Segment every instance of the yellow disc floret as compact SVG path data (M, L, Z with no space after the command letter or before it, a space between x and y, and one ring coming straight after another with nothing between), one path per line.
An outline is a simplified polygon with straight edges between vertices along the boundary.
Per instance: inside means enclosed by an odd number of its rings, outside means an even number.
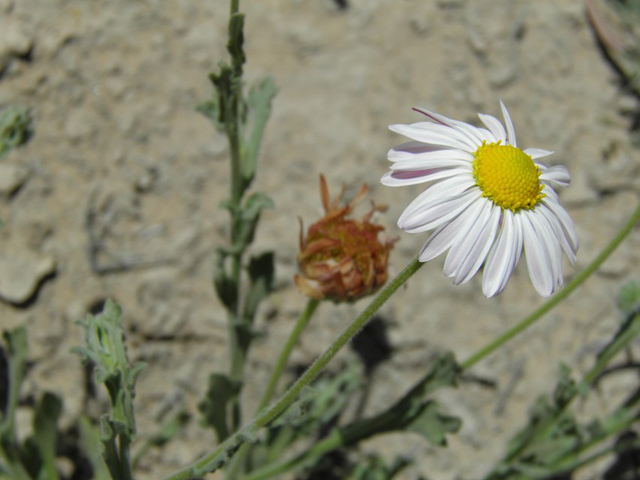
M483 191L483 196L491 200L503 209L509 209L515 212L521 209L533 209L545 196L542 192L543 186L539 180L540 172L530 156L519 149L510 145L500 145L500 142L488 144L484 142L474 154L473 173L477 185Z

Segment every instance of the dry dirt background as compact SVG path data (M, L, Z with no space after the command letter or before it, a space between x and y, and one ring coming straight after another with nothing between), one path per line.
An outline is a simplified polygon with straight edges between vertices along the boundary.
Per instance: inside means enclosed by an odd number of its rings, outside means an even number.
M212 370L227 370L225 315L211 288L213 249L226 241L227 215L217 207L227 194L228 163L224 138L194 108L212 92L207 75L225 55L227 0L66 1L0 0L0 105L21 104L33 108L36 130L31 142L2 159L0 257L1 328L28 325L33 363L24 398L49 389L65 396L64 428L73 423L86 403L85 372L69 349L81 341L81 330L73 322L108 297L123 304L132 360L149 362L138 384L137 411L141 435L150 434L166 410L183 403L193 412ZM248 83L272 74L279 88L263 146L255 189L267 191L278 207L264 215L254 250L274 249L277 256L277 292L263 307L257 325L265 334L251 352L246 404L252 411L279 349L305 301L293 286L299 215L311 222L320 214L317 175L323 171L335 192L343 181L351 195L366 181L376 202L391 205L379 221L401 238L390 260L395 274L415 255L426 236L400 234L394 221L420 188L390 189L377 183L387 169L386 150L404 140L386 129L388 124L418 121L410 107L421 106L473 123L476 111L499 115L499 98L509 107L521 145L555 150L550 162L568 165L574 185L560 195L576 222L581 244L576 268L564 265L567 279L593 259L626 219L638 201L640 157L628 136L638 112L638 100L620 87L620 78L603 56L587 20L582 1L350 0L343 10L334 1L266 0L245 3ZM528 408L538 394L552 390L561 361L582 372L619 322L612 298L624 280L638 274L640 232L636 229L601 271L536 326L473 369L474 374L496 382L494 390L470 382L440 394L448 412L462 417L465 425L447 449L436 449L412 434L383 436L362 446L364 451L378 449L390 458L400 452L417 459L402 478L416 479L420 473L432 479L477 478L503 453L506 440L525 423ZM479 278L457 288L442 273L442 258L423 268L380 313L393 354L373 375L369 413L389 405L419 377L435 351L452 349L461 360L542 303L531 285L522 261L504 294L490 301L482 297ZM214 435L200 428L196 420L164 451L151 452L141 467L140 479L156 479L213 447ZM292 360L307 365L366 303L347 306L322 305ZM581 408L586 417L607 411L608 404L637 384L637 376L618 376ZM8 301L21 285L42 274L46 277L33 299ZM336 370L356 354L346 350L331 365ZM578 477L599 478L606 462ZM21 410L21 427L28 425L27 408ZM127 269L110 268L125 261Z

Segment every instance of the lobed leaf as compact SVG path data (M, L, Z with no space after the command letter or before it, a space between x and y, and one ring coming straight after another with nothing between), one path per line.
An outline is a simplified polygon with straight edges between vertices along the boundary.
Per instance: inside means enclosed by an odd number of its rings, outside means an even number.
M209 384L205 398L199 403L198 408L203 415L203 423L214 428L218 437L220 443L229 436L229 428L227 422L229 401L235 397L240 390L240 383L223 374L214 373L209 376Z
M252 257L249 262L248 270L250 281L250 286L245 301L244 315L248 322L251 322L255 315L261 301L272 293L275 274L275 261L273 252L266 252L258 256Z

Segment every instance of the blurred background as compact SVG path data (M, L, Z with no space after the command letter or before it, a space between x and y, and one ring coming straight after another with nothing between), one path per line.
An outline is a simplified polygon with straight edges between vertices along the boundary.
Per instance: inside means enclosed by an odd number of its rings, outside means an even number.
M208 74L226 57L227 0L66 1L0 0L0 107L18 105L32 108L33 132L29 141L0 160L0 323L3 329L28 325L32 361L19 428L30 429L28 399L46 389L65 395L63 429L70 429L84 408L97 418L106 405L105 393L93 387L89 373L68 350L82 341L82 330L73 323L111 298L123 306L131 360L149 363L138 384L137 409L140 437L150 434L168 413L184 406L195 415L174 441L162 450L152 450L141 464L140 479L157 479L212 448L216 438L198 425L196 405L205 392L208 374L227 369L226 316L211 286L214 249L227 241L228 215L218 205L229 193L226 139L194 108L212 95ZM422 107L477 125L476 111L499 116L499 99L505 101L515 125L519 145L556 151L547 163L567 165L573 178L571 187L559 195L576 223L581 243L576 266L564 265L567 280L591 261L625 221L638 201L640 158L637 142L639 103L623 64L617 63L612 46L598 37L582 1L456 0L261 0L239 4L246 17L247 85L272 75L278 86L253 188L268 192L277 207L264 213L253 249L276 251L276 294L262 305L257 327L263 333L250 354L245 402L254 409L280 348L306 300L294 287L300 215L307 225L322 215L317 176L323 172L333 193L344 183L349 199L367 182L375 203L390 205L376 220L401 239L390 256L392 276L417 254L427 235L401 233L394 223L403 209L423 189L419 186L396 189L380 186L379 179L387 170L386 151L405 140L387 129L388 124L422 121L410 107ZM437 395L448 411L465 422L444 450L410 434L381 436L361 446L391 458L401 453L416 459L402 478L477 479L503 455L508 439L526 423L527 413L536 396L554 389L561 361L582 373L620 322L613 301L621 283L639 273L640 235L637 228L603 268L567 301L530 330L475 367L467 382ZM370 390L364 409L371 414L392 403L422 375L436 352L452 350L461 361L543 302L531 285L522 261L505 292L491 301L482 297L480 276L457 288L442 273L443 257L424 267L381 311L358 349L345 349L328 369L339 370L361 354L368 358ZM344 306L323 303L291 358L298 369L308 365L368 302ZM588 419L637 386L637 373L614 376L601 392L578 406ZM578 478L602 478L610 460L595 465ZM607 26L622 29L608 10L600 10Z

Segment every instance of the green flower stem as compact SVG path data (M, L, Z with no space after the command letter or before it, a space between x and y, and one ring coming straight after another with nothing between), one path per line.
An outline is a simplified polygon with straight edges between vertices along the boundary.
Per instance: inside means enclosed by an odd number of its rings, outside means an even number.
M533 324L545 314L566 298L580 285L599 268L602 264L616 249L633 228L640 219L640 204L627 222L614 238L591 263L583 270L576 275L561 291L523 320L467 359L461 365L464 369L468 369L503 345Z
M603 372L613 357L617 355L622 350L637 336L640 334L640 313L631 320L631 326L625 330L624 334L617 338L613 345L600 354L597 359L596 364L586 376L583 381L583 385L589 385Z
M386 301L416 272L424 265L416 258L409 263L396 277L383 288L364 311L354 320L336 340L308 369L284 395L281 399L255 420L255 428L261 428L267 425L285 411L296 399L304 387L310 384L325 367L334 356L359 332Z
M279 380L294 347L297 343L302 333L308 324L319 304L319 300L313 299L309 299L305 308L298 319L277 361L257 410L258 413L266 407L270 401L277 386ZM236 478L247 454L249 453L250 449L248 444L243 444L230 463L226 471L226 478L231 479Z
M305 308L296 323L278 359L271 376L266 390L258 407L258 412L267 406L272 397L280 377L286 365L292 350L297 343L300 336L308 324L320 302L315 299L309 299Z
M409 263L400 273L381 290L368 306L347 328L338 338L309 368L283 396L276 403L261 414L252 422L238 433L254 431L266 426L286 410L297 398L303 388L313 381L329 362L365 325L368 321L391 296L416 272L424 265L416 258ZM165 480L185 480L193 478L193 473L204 468L223 452L235 445L237 441L235 434L216 447L214 451L187 467L169 476Z

